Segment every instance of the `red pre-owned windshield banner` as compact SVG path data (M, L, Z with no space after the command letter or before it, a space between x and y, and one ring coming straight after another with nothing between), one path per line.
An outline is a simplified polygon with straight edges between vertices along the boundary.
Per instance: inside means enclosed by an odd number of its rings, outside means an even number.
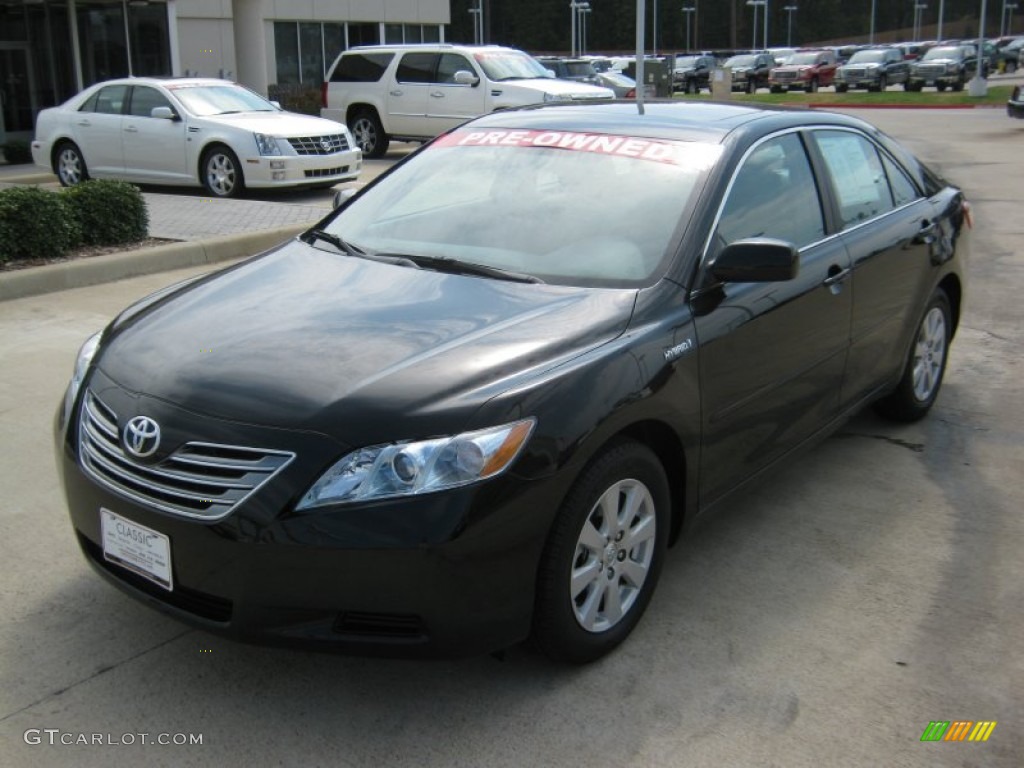
M614 135L558 131L512 130L487 130L483 131L459 131L440 137L433 143L432 147L533 147L563 149L632 158L676 165L694 166L695 149L701 154L717 156L716 146L689 142L678 142Z

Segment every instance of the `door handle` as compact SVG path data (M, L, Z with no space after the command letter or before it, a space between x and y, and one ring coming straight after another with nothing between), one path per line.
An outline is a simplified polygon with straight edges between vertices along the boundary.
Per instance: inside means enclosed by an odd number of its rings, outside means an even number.
M399 89L394 89L389 92L391 96L393 96L397 97L402 95L403 91Z
M430 96L434 98L442 98L444 97L444 93L440 91L434 91L430 93Z
M914 239L914 244L925 244L930 245L936 241L937 226L937 222L933 220L923 219L920 228Z
M126 132L137 133L138 131L137 127L132 126L128 126L124 128L125 133Z
M76 121L79 126L84 126L86 127L91 126L91 122L87 119L83 119L83 120Z
M842 268L837 265L832 265L829 269L827 278L823 281L823 285L831 288L840 284L848 278L851 273L850 268Z

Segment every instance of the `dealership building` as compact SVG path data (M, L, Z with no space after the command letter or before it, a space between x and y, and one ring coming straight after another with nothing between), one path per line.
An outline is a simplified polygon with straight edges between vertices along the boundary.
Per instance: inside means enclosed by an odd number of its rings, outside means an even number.
M327 69L340 51L360 44L427 42L443 42L450 19L449 0L0 0L0 145L15 139L30 139L38 110L60 103L92 83L123 76L210 76L234 79L266 95L271 84L319 86Z

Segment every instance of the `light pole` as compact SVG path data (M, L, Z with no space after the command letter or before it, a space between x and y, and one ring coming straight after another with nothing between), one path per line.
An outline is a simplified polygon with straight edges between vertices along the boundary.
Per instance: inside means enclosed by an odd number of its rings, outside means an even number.
M658 41L658 0L653 0L652 29L652 54L656 56L657 55Z
M478 0L478 6L467 10L473 17L474 45L483 45L483 9L482 4L483 0Z
M870 21L869 34L869 44L873 44L874 42L875 25L876 7L876 0L872 0L871 5Z
M914 8L915 13L914 18L914 31L913 42L919 42L922 33L923 21L923 11L928 8L926 3L915 3Z
M798 9L798 7L794 5L787 5L782 9L787 12L788 17L787 24L787 47L792 47L792 16Z
M753 7L753 20L752 49L757 49L758 7L762 6L765 8L764 35L764 39L765 45L762 47L766 48L767 34L767 0L747 0L746 4Z
M940 0L939 5L938 19L937 23L936 38L939 42L943 40L943 31L944 9L944 4L945 0Z
M588 2L582 2L579 7L580 29L580 40L581 38L580 52L581 56L586 55L587 45L587 22L586 24L587 14L593 12Z
M691 15L696 11L695 7L689 6L683 6L681 9L684 15L686 24L686 33L685 37L686 51L690 53L693 49L691 43Z
M1007 3L1006 6L1007 14L1007 18L1006 35L1012 35L1012 19L1013 11L1018 8L1018 3Z

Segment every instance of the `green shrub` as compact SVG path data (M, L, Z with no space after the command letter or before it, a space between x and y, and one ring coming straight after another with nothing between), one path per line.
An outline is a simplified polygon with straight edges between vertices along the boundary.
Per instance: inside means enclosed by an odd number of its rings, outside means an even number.
M0 190L0 262L15 259L48 258L58 257L80 244L81 231L76 217L64 195L58 194L34 187L14 187Z
M297 84L272 84L268 90L269 99L277 102L287 111L316 116L320 116L320 111L322 100L320 87Z
M5 160L10 164L25 164L33 162L30 145L27 141L14 140L9 142L2 147Z
M90 180L67 189L62 196L67 199L81 230L82 242L87 245L114 245L139 241L148 237L148 213L145 201L137 187L126 182L102 180Z

